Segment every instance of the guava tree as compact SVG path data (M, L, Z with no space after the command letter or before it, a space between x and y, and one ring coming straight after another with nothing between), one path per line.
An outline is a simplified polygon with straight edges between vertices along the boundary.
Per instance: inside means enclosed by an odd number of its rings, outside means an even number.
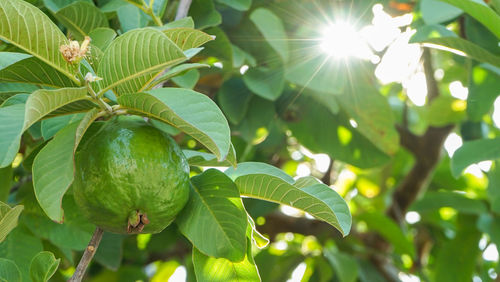
M0 281L185 281L407 281L489 281L497 278L500 237L498 189L500 174L495 159L500 159L499 116L493 106L500 90L500 4L498 0L267 1L263 0L0 0Z

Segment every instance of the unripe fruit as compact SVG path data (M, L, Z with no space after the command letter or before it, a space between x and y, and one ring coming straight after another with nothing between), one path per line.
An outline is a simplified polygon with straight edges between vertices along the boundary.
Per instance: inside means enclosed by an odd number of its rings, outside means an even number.
M165 133L149 125L140 118L121 116L108 121L100 128L98 132L86 140L79 148L75 156L75 165L76 169L73 187L76 202L88 220L105 230L116 233L156 233L161 231L170 224L187 202L189 195L189 165L178 145Z

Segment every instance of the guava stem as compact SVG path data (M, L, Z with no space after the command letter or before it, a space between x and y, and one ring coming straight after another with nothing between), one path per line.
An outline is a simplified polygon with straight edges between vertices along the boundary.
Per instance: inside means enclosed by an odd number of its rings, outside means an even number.
M74 282L81 282L84 275L88 266L96 252L104 232L101 228L97 227L86 249L85 250L83 255L79 262L75 271L72 277L67 281Z

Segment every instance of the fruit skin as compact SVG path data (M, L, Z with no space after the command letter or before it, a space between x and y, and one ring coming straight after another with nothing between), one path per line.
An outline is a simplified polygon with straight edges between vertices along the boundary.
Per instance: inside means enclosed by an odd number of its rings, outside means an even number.
M149 125L140 118L136 117L120 116L105 123L99 131L89 138L79 148L75 156L75 179L73 185L75 201L89 221L107 231L117 233L158 233L170 224L187 202L189 195L189 166L185 157L176 143L165 133ZM138 222L137 218L142 218L144 222ZM130 225L130 220L135 221L134 225ZM147 218L142 217L147 214Z

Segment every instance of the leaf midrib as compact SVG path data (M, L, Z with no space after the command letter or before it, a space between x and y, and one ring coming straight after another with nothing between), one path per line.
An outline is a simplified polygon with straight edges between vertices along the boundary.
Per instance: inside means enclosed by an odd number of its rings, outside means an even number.
M162 69L160 68L166 67L171 64L174 64L185 59L186 58L178 58L158 65L152 66L154 67L147 68L130 76L125 77L109 85L100 91L99 90L98 96L102 95L107 91L119 85L128 81L153 72L157 69Z
M194 189L196 193L197 193L201 200L204 205L210 213L217 223L217 224L220 228L226 237L225 238L233 248L234 250L234 244L232 244L230 238L229 240L229 236L224 229L211 209L210 209L208 204L202 196L200 192L199 193L198 188L197 186L193 184Z

